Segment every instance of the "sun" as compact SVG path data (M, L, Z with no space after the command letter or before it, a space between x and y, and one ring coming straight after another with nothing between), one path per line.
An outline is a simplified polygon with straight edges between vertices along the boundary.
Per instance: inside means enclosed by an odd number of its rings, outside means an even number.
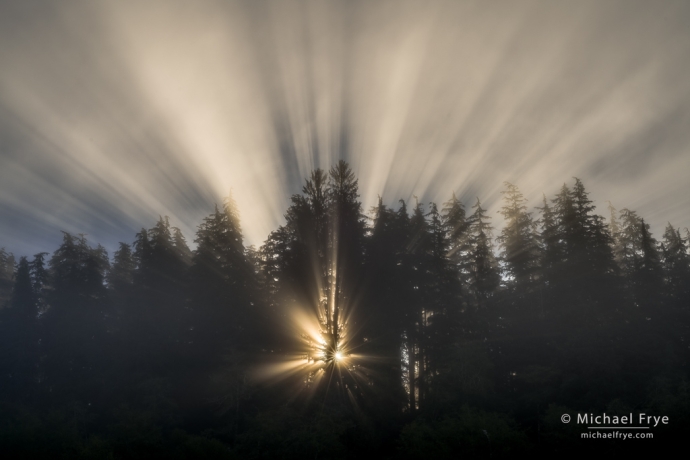
M348 356L344 345L337 336L323 332L321 332L316 340L312 340L308 334L302 334L302 337L306 338L310 350L305 357L307 362L316 363L321 363L326 366L336 364L344 364Z

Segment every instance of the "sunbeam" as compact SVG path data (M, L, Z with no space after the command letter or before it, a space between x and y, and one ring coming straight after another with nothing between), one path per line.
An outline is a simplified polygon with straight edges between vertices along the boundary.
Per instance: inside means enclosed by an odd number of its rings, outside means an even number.
M418 196L421 202L446 200L454 190L468 204L478 195L489 209L498 203L500 185L506 180L517 184L533 205L573 175L585 180L596 199L635 209L647 216L657 234L668 219L680 227L689 227L690 188L682 172L690 168L688 118L690 113L689 52L687 3L580 2L576 3L522 2L501 5L482 2L223 2L72 2L43 9L41 2L3 2L0 23L0 118L1 180L0 216L3 245L21 253L37 251L58 240L60 230L86 233L111 248L164 213L189 236L202 216L232 190L242 215L247 242L258 246L282 220L287 199L315 167L328 168L341 158L349 161L359 178L364 210L375 204L378 194L387 202Z
M515 0L498 2L481 0L0 0L0 451L13 458L496 458L609 452L660 455L664 440L684 441L690 426L690 346L690 2L686 0ZM655 442L589 443L597 435L622 438L655 437Z

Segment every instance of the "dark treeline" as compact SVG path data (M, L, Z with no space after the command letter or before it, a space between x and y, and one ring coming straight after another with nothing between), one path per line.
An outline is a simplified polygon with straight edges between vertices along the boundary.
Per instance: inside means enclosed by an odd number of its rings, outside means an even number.
M366 218L359 199L357 178L343 161L329 171L315 170L285 212L286 223L270 234L261 248L245 247L236 206L230 197L199 224L192 251L181 232L164 217L135 235L133 244L122 243L112 257L81 235L66 234L55 252L17 258L1 249L0 253L0 451L51 458L347 458L351 457L410 458L502 457L524 451L537 455L648 449L679 438L690 425L690 334L690 259L687 234L669 224L658 242L635 211L610 207L606 220L597 213L580 179L531 210L517 187L506 182L500 212L506 224L495 235L489 211L477 200L467 206L453 195L443 205L400 202L391 207L379 201ZM641 413L669 416L670 424L653 429L655 440L581 440L582 426L561 423L562 413L618 414ZM321 343L294 325L296 311L320 326ZM286 367L302 352L305 364L272 379L256 370Z

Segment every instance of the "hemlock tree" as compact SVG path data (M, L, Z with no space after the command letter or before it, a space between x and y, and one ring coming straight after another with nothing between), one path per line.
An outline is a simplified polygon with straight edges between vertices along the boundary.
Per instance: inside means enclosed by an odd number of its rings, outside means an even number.
M505 204L499 211L505 220L505 225L497 239L502 250L502 258L506 265L506 269L514 285L513 289L518 293L524 293L530 291L536 281L539 257L535 225L529 212L527 212L526 200L515 185L505 181L506 190L502 192Z
M10 300L6 308L0 311L0 340L2 341L0 351L0 364L3 370L0 376L0 387L5 395L15 398L21 398L32 399L36 383L36 372L38 344L36 300L34 293L30 275L30 265L26 257L21 257L17 266Z
M366 259L366 270L368 283L366 287L366 308L369 313L369 319L363 324L362 335L364 342L361 349L364 353L381 357L373 370L376 374L376 378L371 380L372 385L380 386L384 390L376 394L376 404L370 404L369 410L381 416L399 413L409 405L409 397L403 385L403 380L407 380L407 374L403 376L403 371L400 353L406 322L404 307L413 294L413 287L411 282L412 268L408 261L406 252L408 235L406 210L400 214L383 204L379 196L378 205L371 210L374 216L370 237L367 242ZM402 201L402 208L406 207Z
M444 225L448 240L448 257L456 267L457 274L462 286L469 285L471 270L468 263L471 248L470 239L470 223L466 215L465 207L453 192L451 199L445 203L442 212L443 225Z
M543 197L543 206L538 208L541 212L541 217L539 223L541 227L540 240L542 249L540 263L541 278L547 298L546 306L550 306L556 304L551 299L559 287L566 284L563 264L564 260L564 242L560 236L558 217L556 213L548 203L545 194Z
M575 185L573 189L573 200L577 222L576 233L578 242L581 234L585 249L586 268L593 273L603 277L617 274L613 254L611 250L612 242L612 237L602 217L594 213L595 208L588 196L581 181L575 177Z
M46 376L46 385L53 389L54 397L62 396L79 400L90 399L95 401L98 397L104 375L103 370L109 366L101 355L109 339L106 326L108 305L105 280L109 266L108 254L102 246L90 247L84 234L76 236L63 232L63 243L53 254L49 262L50 286L47 296L48 307L43 319L46 331L45 342L48 353L45 366Z
M190 273L192 282L192 301L191 306L194 311L194 346L198 354L197 358L212 361L216 359L223 348L229 345L239 346L246 345L248 340L252 338L253 329L249 323L251 306L250 289L252 285L253 270L246 256L238 213L232 197L227 197L221 211L216 205L214 212L199 226L196 239L197 247L192 256L192 265Z
M108 284L108 288L114 292L122 295L126 294L133 284L133 280L134 272L136 268L136 263L130 245L120 241L118 250L114 252L113 262L107 278Z
M663 276L659 253L656 240L652 236L649 229L649 225L642 218L640 221L640 255L634 276L635 292L638 303L650 311L658 311L663 285Z
M429 256L431 240L428 226L421 203L417 202L410 220L410 239L407 244L409 254L408 258L414 271L410 279L413 289L404 310L405 318L404 334L407 340L405 346L408 354L407 367L409 386L410 410L414 411L421 407L426 387L427 315L426 308L431 293L427 291L430 286Z
M322 340L326 343L324 357L330 372L337 347L352 345L345 342L360 339L353 334L361 329L362 319L353 307L360 300L364 255L365 227L359 199L357 180L346 162L341 161L328 172L327 181L324 171L315 170L303 189L303 195L293 195L291 205L286 213L286 224L271 234L262 251L267 270L272 273L266 277L274 280L277 298L271 302L279 315L289 308L301 309L320 322ZM337 387L344 391L344 384L338 382ZM285 336L286 341L298 339Z
M425 345L424 356L422 381L420 402L423 408L429 403L437 386L436 381L439 375L448 374L457 363L453 360L452 349L464 339L461 335L463 322L467 322L469 315L463 315L466 309L459 279L454 265L447 257L450 247L444 223L435 203L430 203L430 210L428 214L429 249L427 262L428 280L424 290L427 294L426 305L424 311L425 326L424 335Z
M330 297L329 302L331 310L331 328L331 334L338 335L338 329L343 326L348 320L355 329L360 319L355 316L357 312L353 307L356 301L356 293L361 281L362 269L364 257L365 220L359 199L358 182L347 162L340 160L329 172L329 180L327 192L328 199L331 260L329 264L331 268L328 293Z
M664 293L669 301L678 306L686 306L690 305L690 259L687 252L687 240L682 237L679 229L674 229L672 225L668 223L663 236L662 257L662 263L664 275Z
M112 328L126 344L130 343L131 339L128 335L131 331L130 316L134 313L131 308L133 303L135 303L134 292L134 273L136 269L136 262L130 245L120 241L118 250L115 251L112 264L107 277L107 283L109 295L112 303L115 320ZM122 351L126 350L128 346L124 345Z
M471 291L470 296L474 298L475 305L480 309L485 309L500 287L500 276L499 267L493 251L492 233L493 227L489 224L490 217L486 215L486 211L481 206L479 198L473 207L474 211L469 220L470 242L471 248L468 255L471 273L469 286Z
M14 281L15 261L14 256L6 251L4 247L0 249L0 309L4 308L9 302L11 298Z
M47 309L46 298L49 285L49 272L46 266L45 256L50 255L46 252L41 252L34 255L34 257L30 264L30 269L33 288L39 315Z
M133 278L133 290L136 301L129 305L128 323L126 327L130 340L130 362L144 372L181 371L182 357L188 352L190 343L189 318L190 314L186 304L188 293L188 275L189 263L185 255L189 251L183 239L174 239L168 216L160 217L157 223L150 229L144 229L136 235L133 257L137 265Z
M11 298L10 307L17 310L19 316L25 319L33 319L37 316L36 305L36 300L33 283L31 279L30 264L26 257L21 257L17 266L14 285Z
M639 228L640 230L641 220L635 211L625 208L620 211L620 224L618 233L615 236L614 250L616 259L620 265L623 275L629 278L635 270L641 246Z
M571 318L588 321L588 315L596 313L596 317L603 313L602 308L607 309L613 308L613 296L617 295L617 269L611 248L612 244L611 236L602 218L594 213L595 208L588 196L581 181L576 178L574 187L571 192L565 184L554 200L554 210L558 224L557 229L557 240L561 247L561 260L559 264L562 269L560 282L565 302L564 306Z

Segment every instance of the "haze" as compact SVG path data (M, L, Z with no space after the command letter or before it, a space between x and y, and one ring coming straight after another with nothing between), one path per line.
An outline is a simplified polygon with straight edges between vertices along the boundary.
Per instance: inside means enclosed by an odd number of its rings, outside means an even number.
M534 207L575 175L583 180L600 214L608 216L606 201L635 210L650 223L657 239L668 221L677 227L690 227L690 2L625 2L485 2L449 1L271 2L1 1L0 15L0 245L20 255L56 248L63 230L83 234L111 249L120 241L131 242L140 227L151 227L159 215L168 215L192 242L197 224L231 191L238 204L247 244L260 245L282 221L291 194L300 192L304 179L314 167L328 168L339 159L348 160L357 174L365 210L381 195L386 203L395 204L399 198L442 203L454 192L471 206L478 195L500 227L500 192L506 180L516 184Z

